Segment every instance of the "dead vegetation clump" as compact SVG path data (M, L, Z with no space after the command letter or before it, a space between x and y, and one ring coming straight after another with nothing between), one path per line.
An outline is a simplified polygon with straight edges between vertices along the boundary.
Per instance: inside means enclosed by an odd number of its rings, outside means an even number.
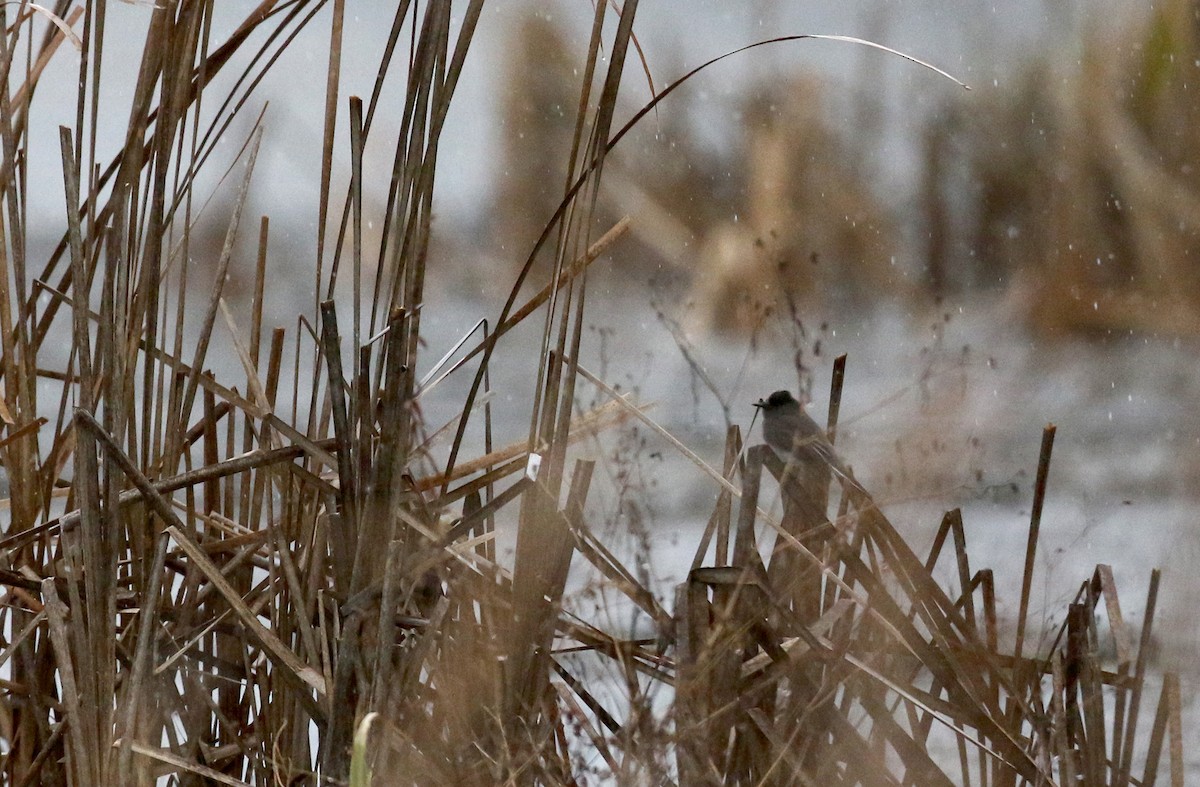
M633 783L948 784L963 778L1009 784L1153 782L1167 742L1173 779L1181 779L1178 681L1168 678L1159 698L1145 696L1146 652L1158 581L1153 577L1139 646L1122 621L1120 601L1104 566L1082 588L1059 640L1045 653L1026 652L1024 623L1040 515L1034 514L1015 646L997 641L992 575L971 568L957 515L948 513L931 556L918 560L863 489L852 484L833 499L790 496L781 522L757 509L765 468L789 491L788 470L761 445L741 456L739 433L731 430L722 471L697 462L721 492L688 578L668 606L588 526L593 463L567 460L572 440L627 418L669 441L643 409L579 365L588 265L627 229L623 221L595 240L589 233L598 180L624 129L615 124L616 92L630 49L636 2L596 5L561 200L484 338L463 344L447 369L473 381L455 420L425 424L420 403L440 378L417 376L426 274L443 262L428 255L434 175L449 107L483 4L400 3L370 98L339 95L344 3L263 1L223 40L211 40L211 3L154 6L124 144L111 160L97 160L98 75L123 64L103 59L105 3L58 14L44 27L45 9L0 7L0 57L17 89L0 102L4 275L0 280L1 460L11 482L0 569L4 680L0 687L0 765L9 784L401 784L582 784L590 773ZM196 174L279 50L316 19L330 21L320 219L312 262L316 299L291 328L266 328L270 223L242 216L262 133L257 123L230 174L234 192L226 242L212 265L187 268ZM60 134L67 221L60 245L45 263L25 258L27 186L26 117L41 63L70 37L58 22L81 31L77 123ZM503 335L533 313L545 316L538 374L526 401L530 434L515 445L494 445L488 367L504 357ZM407 61L408 87L396 138L378 247L364 244L363 157L382 107L377 84ZM584 561L652 622L652 637L629 639L561 608L571 562ZM237 312L223 296L237 234L258 230L252 301ZM941 589L930 572L951 541L959 585ZM539 253L554 269L529 301L517 299ZM1096 656L1099 609L1119 644L1112 665ZM587 382L610 400L587 414L574 411L576 385ZM338 194L329 185L334 156L350 161L350 187ZM591 682L573 663L588 656L621 682ZM434 434L454 434L447 459L435 462L426 445ZM517 533L513 561L497 555L501 528ZM208 92L224 68L237 74L229 95ZM218 351L238 360L238 374L214 368ZM335 139L336 115L348 114L349 139ZM57 342L71 347L63 366L49 365ZM1045 444L1035 513L1042 498L1050 443ZM771 544L764 560L755 533L765 524ZM934 753L938 735L950 742L950 762ZM483 431L482 446L465 439L469 425ZM1138 731L1155 708L1149 738ZM185 308L200 330L184 331Z
M824 114L823 85L819 79L799 77L756 91L743 109L742 171L746 171L745 198L731 208L732 215L711 224L702 241L688 298L694 326L741 334L759 327L768 316L787 312L789 304L801 303L811 309L863 304L880 292L903 298L906 286L895 260L899 241L894 219L872 191L845 138L831 127Z
M1198 147L1190 83L1200 49L1195 30L1196 0L1170 0L1118 29L1090 19L1072 46L1055 46L1037 57L1007 86L972 98L970 107L957 100L935 116L927 129L922 196L929 262L929 283L939 295L983 285L1007 293L1015 311L1025 315L1035 329L1049 334L1130 332L1191 335L1200 332L1200 283L1193 260L1200 252L1199 176L1194 165Z

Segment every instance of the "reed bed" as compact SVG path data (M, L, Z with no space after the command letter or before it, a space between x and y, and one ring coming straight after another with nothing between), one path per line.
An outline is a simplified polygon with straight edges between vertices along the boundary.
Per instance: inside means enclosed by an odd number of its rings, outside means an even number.
M589 263L625 233L626 220L596 232L592 213L607 154L652 105L618 128L616 92L631 49L636 0L617 11L597 2L559 204L515 280L500 316L425 377L418 377L426 273L444 262L429 255L434 177L446 115L484 4L399 2L371 97L339 96L344 3L263 0L224 41L212 41L212 3L182 2L153 8L124 143L111 161L96 160L101 70L124 65L103 57L106 4L0 7L0 61L20 87L0 97L3 260L0 457L10 485L1 543L0 766L8 784L576 784L602 782L700 784L1152 784L1160 770L1182 783L1178 680L1168 677L1158 699L1146 695L1147 652L1159 579L1152 577L1140 636L1129 630L1107 566L1084 582L1053 647L1033 653L1026 618L1053 429L1044 441L1015 644L1000 643L991 572L972 569L958 514L947 513L931 555L918 559L860 485L830 495L828 478L798 488L776 456L731 430L720 471L695 460L720 494L692 567L669 608L594 532L587 505L594 463L568 455L572 441L634 418L692 457L632 401L579 365ZM228 229L220 251L193 247L197 177L283 47L316 18L330 22L319 225L311 259L316 297L290 331L265 323L271 224L259 219L251 302L238 304L224 290L251 222L243 215L263 132L257 120L232 169ZM68 42L81 52L76 122L59 133L67 228L44 264L28 258L28 193L27 124L42 65ZM539 372L527 399L528 437L509 447L493 445L488 367L504 362L504 334L528 319L542 320ZM363 160L389 72L405 65L407 80L378 244L366 245ZM652 636L629 640L562 608L572 564L588 564L652 622ZM420 399L448 373L472 379L458 416L445 425L424 422ZM781 521L758 509L767 469L786 499ZM578 414L575 389L585 382L609 396L608 405ZM334 156L351 161L349 188L333 193ZM495 546L500 528L516 533L515 557L505 561ZM216 352L238 361L238 379L212 371ZM933 580L939 560L956 565L956 587ZM1098 655L1102 627L1118 643L1114 660ZM338 113L349 116L347 151L335 143ZM448 454L434 458L429 439L453 434ZM575 666L585 657L607 667L605 678ZM469 425L483 432L482 446L466 440ZM756 543L756 527L767 526L771 544ZM655 104L687 79L658 91Z

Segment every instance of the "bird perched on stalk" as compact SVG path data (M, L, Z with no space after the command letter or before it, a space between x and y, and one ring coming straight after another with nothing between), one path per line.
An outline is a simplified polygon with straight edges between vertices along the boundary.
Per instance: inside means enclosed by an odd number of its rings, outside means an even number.
M765 442L785 461L795 463L799 469L806 471L827 468L844 481L857 489L863 489L854 479L838 457L824 430L804 411L803 405L786 390L779 390L753 404L763 413L762 431Z

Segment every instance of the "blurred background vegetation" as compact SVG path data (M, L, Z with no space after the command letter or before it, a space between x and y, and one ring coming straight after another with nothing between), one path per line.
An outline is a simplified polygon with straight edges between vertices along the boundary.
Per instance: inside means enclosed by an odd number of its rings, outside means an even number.
M1112 15L1084 13L1029 41L997 22L994 45L1005 52L993 79L982 83L959 71L973 91L893 89L909 104L896 108L879 56L868 50L853 82L774 51L716 101L707 81L668 100L622 152L604 188L605 221L632 212L639 252L621 256L622 281L684 283L690 327L744 333L793 300L826 310L899 302L916 306L947 298L996 298L1037 335L1103 336L1130 331L1192 336L1200 326L1200 266L1195 262L1199 208L1195 87L1198 65L1196 3L1172 0L1151 7L1117 6ZM505 48L514 55L494 75L504 130L494 212L488 213L486 238L505 249L528 247L557 202L561 184L547 177L543 162L565 156L572 126L579 31L565 18L528 9L511 23ZM645 37L648 82L671 78L652 28ZM864 15L875 41L893 42L888 17ZM947 66L941 45L914 52ZM937 41L938 14L930 14L929 39ZM888 125L897 110L903 122Z

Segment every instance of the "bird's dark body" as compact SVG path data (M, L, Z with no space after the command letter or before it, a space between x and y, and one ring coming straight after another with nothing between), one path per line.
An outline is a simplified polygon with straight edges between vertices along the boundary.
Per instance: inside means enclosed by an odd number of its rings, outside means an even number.
M802 405L787 390L781 390L756 403L763 415L762 433L765 441L784 460L791 458L797 463L808 466L824 465L844 473L835 452L824 431L804 410Z

